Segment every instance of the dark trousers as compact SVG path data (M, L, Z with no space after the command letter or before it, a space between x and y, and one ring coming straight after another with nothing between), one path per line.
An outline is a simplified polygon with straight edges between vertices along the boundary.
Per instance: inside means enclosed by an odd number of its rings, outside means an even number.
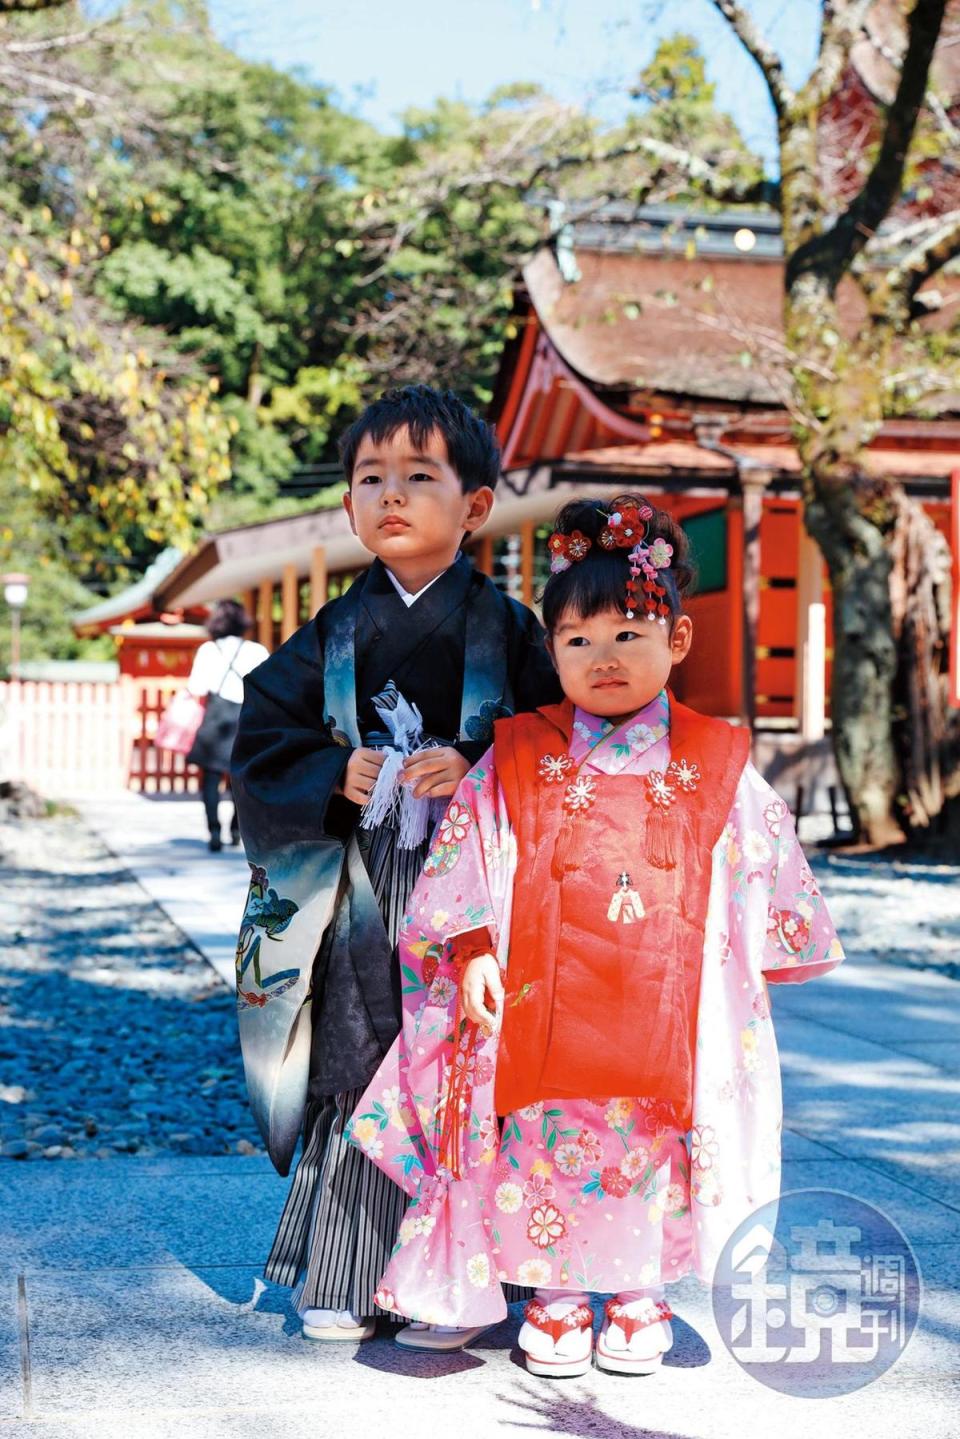
M222 774L214 770L202 769L201 774L201 793L206 815L209 832L211 836L220 834L219 819L219 802ZM231 834L236 835L238 826L235 808L231 820Z

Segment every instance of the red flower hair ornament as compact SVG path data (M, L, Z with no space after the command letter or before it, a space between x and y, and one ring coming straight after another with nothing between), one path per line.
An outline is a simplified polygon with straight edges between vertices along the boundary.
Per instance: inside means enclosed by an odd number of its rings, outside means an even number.
M607 518L607 524L598 536L598 543L608 551L617 548L631 549L646 538L647 522L653 518L654 512L650 506L642 504L638 506L630 505L611 512Z
M628 548L629 577L626 582L626 619L633 620L641 602L646 620L666 625L671 613L666 586L659 582L658 571L670 568L674 548L660 536L647 545L646 540L648 522L654 517L654 510L646 504L623 506L606 516L607 523L596 540L600 547L609 552ZM549 538L550 568L553 574L561 573L584 559L592 547L592 541L577 529L568 535L556 530Z
M592 547L592 541L578 530L574 530L570 535L557 531L550 535L547 546L551 556L550 567L552 573L557 574L566 570L574 563L582 561Z

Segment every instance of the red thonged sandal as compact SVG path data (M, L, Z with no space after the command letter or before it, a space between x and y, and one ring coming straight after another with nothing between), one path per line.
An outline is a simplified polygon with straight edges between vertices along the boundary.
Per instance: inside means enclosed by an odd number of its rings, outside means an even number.
M528 1302L525 1309L525 1322L520 1331L519 1343L524 1352L528 1372L542 1377L571 1377L586 1374L592 1361L594 1311L588 1304L580 1303L560 1317L552 1317L547 1306L534 1299Z
M670 1323L672 1312L666 1301L655 1301L649 1297L624 1303L617 1297L606 1302L604 1323L597 1341L596 1354L597 1367L612 1372L646 1375L654 1373L661 1366L663 1354L672 1347L673 1338ZM644 1336L634 1343L637 1335Z

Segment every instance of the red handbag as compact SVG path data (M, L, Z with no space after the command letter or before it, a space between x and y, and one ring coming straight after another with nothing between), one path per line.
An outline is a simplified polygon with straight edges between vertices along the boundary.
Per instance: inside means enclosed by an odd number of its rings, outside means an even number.
M205 713L205 698L198 698L184 688L175 694L160 719L153 740L156 748L187 754L191 750Z

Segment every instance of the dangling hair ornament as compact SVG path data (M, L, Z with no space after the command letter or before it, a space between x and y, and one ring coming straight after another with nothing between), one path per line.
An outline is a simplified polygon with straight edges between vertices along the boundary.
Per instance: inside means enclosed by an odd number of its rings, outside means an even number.
M629 548L630 575L626 583L626 618L632 620L635 615L642 574L643 603L646 619L665 624L671 612L666 602L666 588L657 582L657 571L670 567L673 547L660 536L650 545L646 544L647 524L654 516L654 511L648 504L639 505L624 505L610 513L607 524L598 538L598 543L609 552L617 548Z
M634 619L640 576L643 575L643 602L646 619L665 625L671 613L670 607L666 602L666 588L657 582L657 571L669 568L674 548L660 536L649 546L642 540L635 545L629 556L630 576L626 584L626 618Z
M567 535L559 531L552 533L548 541L548 549L551 555L550 569L553 574L563 573L573 563L582 561L592 547L592 541L578 530L574 530L571 534Z

